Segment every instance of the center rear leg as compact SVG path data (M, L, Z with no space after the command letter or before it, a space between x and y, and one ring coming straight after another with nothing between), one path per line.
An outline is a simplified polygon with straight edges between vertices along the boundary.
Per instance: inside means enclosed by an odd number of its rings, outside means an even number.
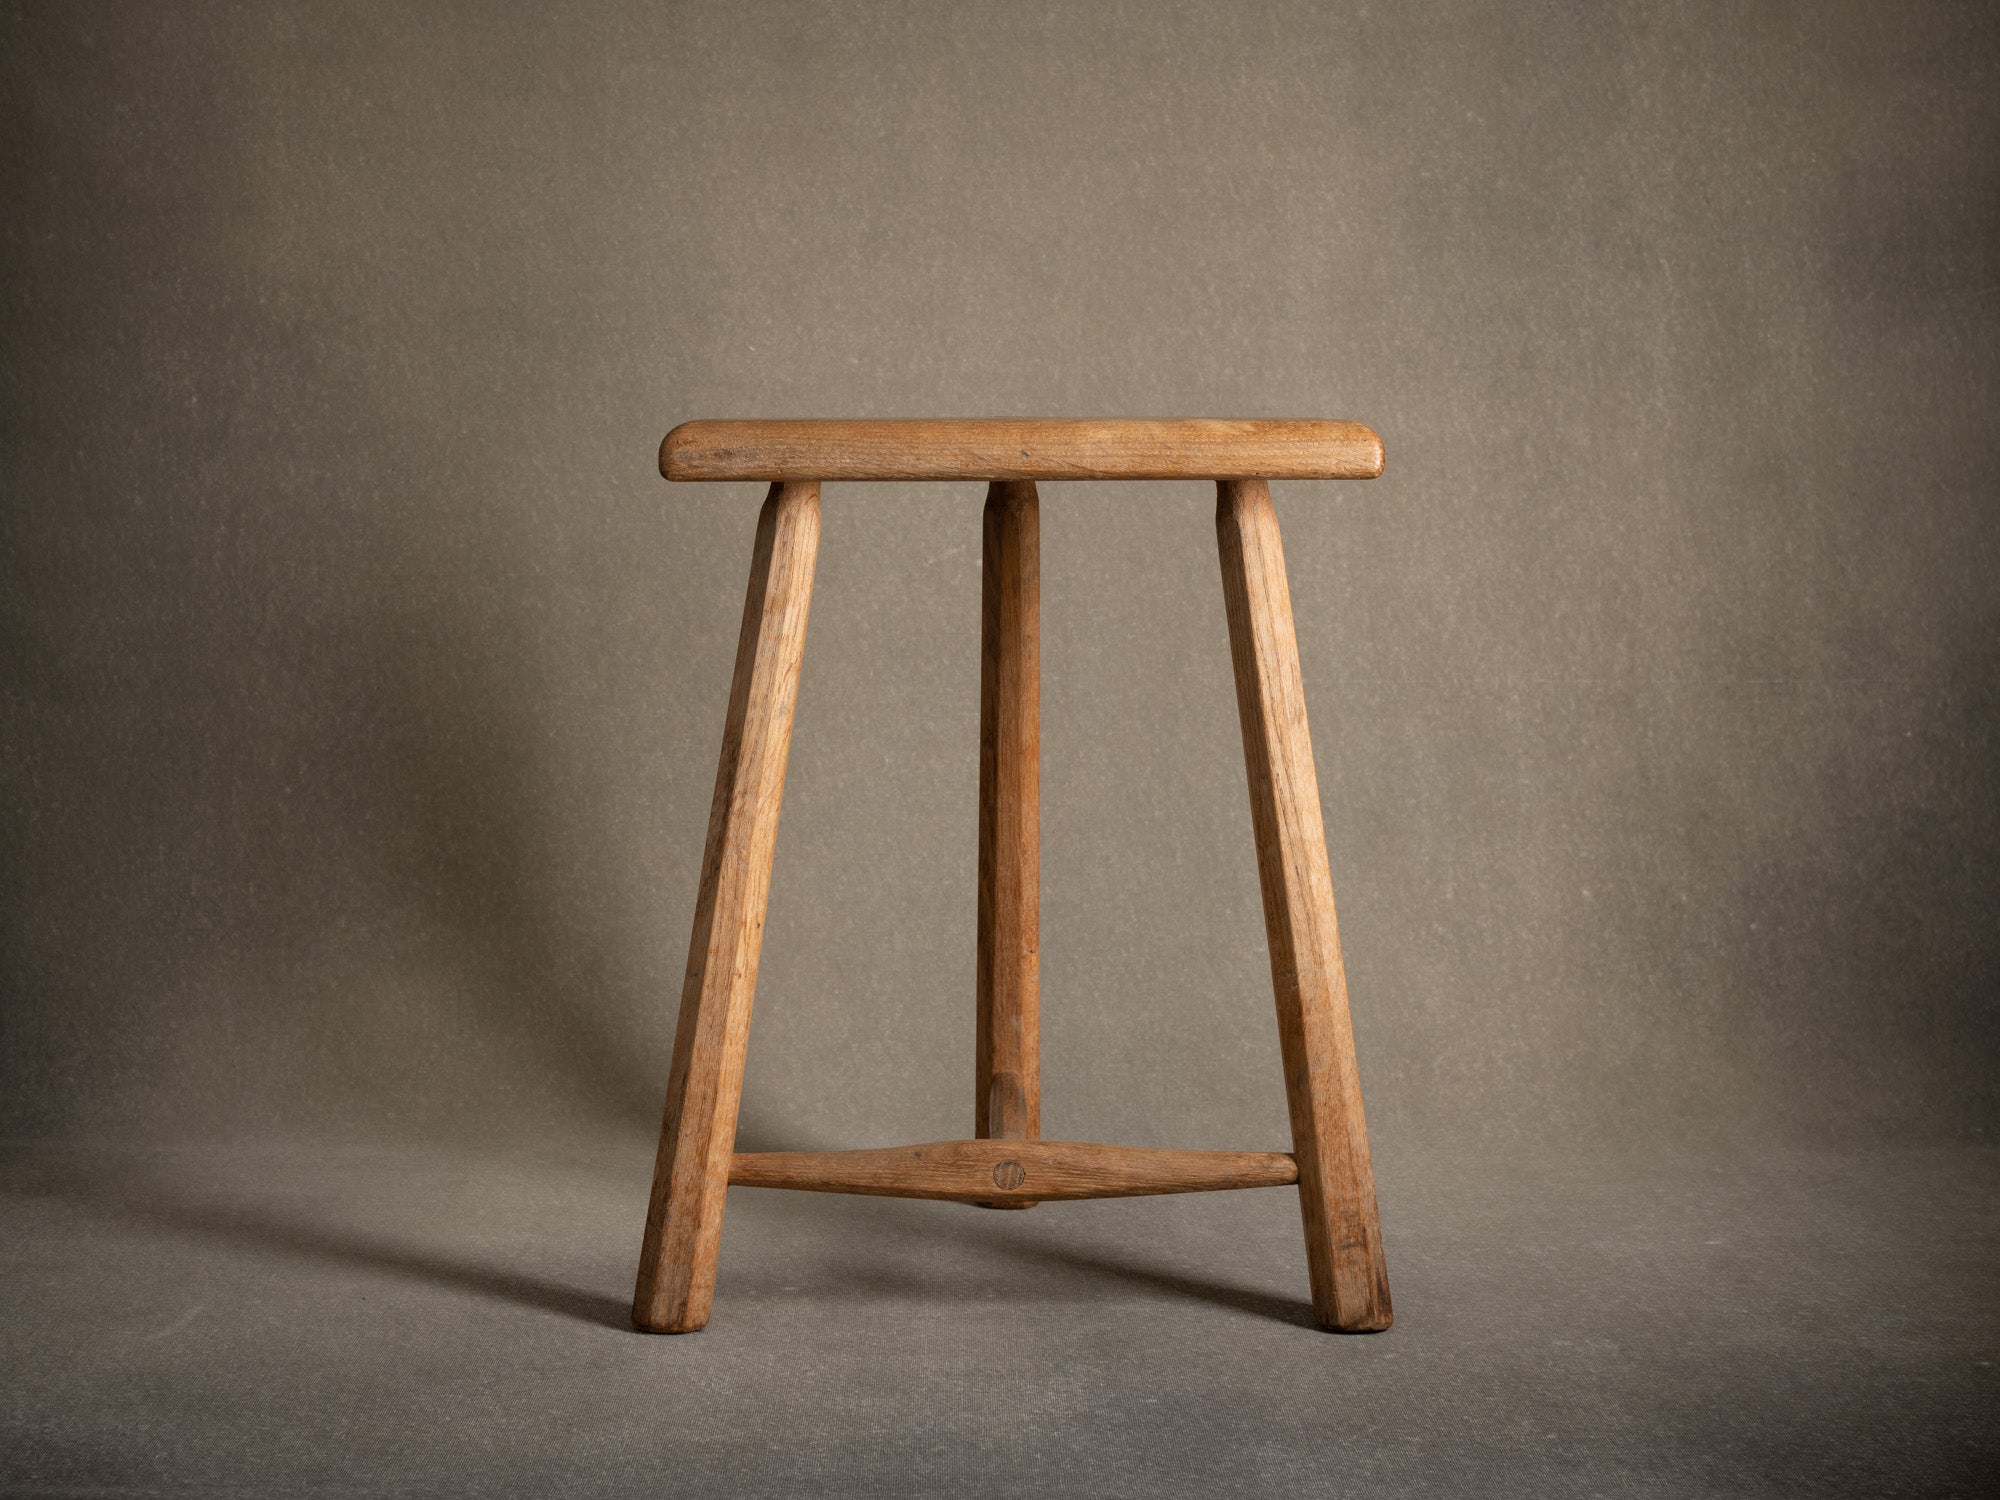
M984 509L977 948L976 1136L986 1140L1037 1140L1040 1135L1039 1098L1039 540L1037 491L1032 481L992 482ZM992 1202L985 1207L1028 1207L1026 1202Z

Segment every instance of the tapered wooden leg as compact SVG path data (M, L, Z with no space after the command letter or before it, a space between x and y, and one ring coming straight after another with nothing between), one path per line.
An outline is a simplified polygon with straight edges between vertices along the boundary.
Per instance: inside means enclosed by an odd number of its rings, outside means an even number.
M774 483L760 513L704 858L633 1311L636 1326L657 1333L701 1329L709 1316L769 884L819 533L818 484Z
M976 1137L1033 1141L1039 1137L1039 547L1037 490L1031 481L991 483L983 517L982 683L979 809L977 948Z
M1326 848L1279 526L1264 480L1240 480L1218 484L1217 530L1292 1128L1315 1317L1324 1328L1360 1332L1388 1328L1392 1313Z

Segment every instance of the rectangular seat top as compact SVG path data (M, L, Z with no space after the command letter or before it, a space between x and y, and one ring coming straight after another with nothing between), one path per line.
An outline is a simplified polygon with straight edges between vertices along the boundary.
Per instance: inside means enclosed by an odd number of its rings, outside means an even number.
M1383 470L1383 447L1377 435L1361 423L1332 420L1111 420L924 419L918 420L705 420L685 422L668 433L661 448L661 473L670 480L743 480L1328 479L1374 478Z

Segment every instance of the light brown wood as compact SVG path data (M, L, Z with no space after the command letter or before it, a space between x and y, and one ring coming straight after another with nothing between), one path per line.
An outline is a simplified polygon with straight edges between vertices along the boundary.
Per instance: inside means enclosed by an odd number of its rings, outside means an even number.
M1041 1201L1291 1185L1299 1188L1315 1317L1324 1327L1361 1332L1389 1327L1392 1313L1283 551L1268 478L1374 478L1383 462L1375 434L1352 422L696 422L674 429L661 449L668 478L774 480L760 520L717 781L633 1315L641 1329L682 1332L704 1326L711 1305L726 1190L730 1184L961 1201L1020 1208ZM1294 1145L1293 1153L1170 1151L1039 1139L1039 575L1037 478L1217 478L1221 564ZM744 1057L818 535L821 479L991 479L984 518L975 1139L868 1151L734 1153Z
M1260 477L1268 479L1374 478L1382 472L1383 446L1372 430L1355 422L1320 420L707 420L684 423L670 431L661 448L661 471L671 480L1206 479Z
M650 1332L683 1332L701 1328L709 1315L778 820L819 536L818 485L810 482L773 484L760 514L708 832L633 1311L635 1325Z
M1280 1153L1167 1150L1075 1142L965 1140L869 1150L737 1153L730 1168L731 1185L972 1202L1092 1199L1291 1185L1299 1180L1293 1157Z
M1265 482L1253 479L1218 484L1217 531L1294 1145L1315 1318L1325 1328L1359 1332L1388 1328L1392 1314L1325 840L1279 526Z
M1030 480L992 483L983 515L983 593L976 963L975 1136L1001 1140L1034 1140L1040 1136L1039 1085L1039 539L1037 492ZM995 1206L1030 1207L1027 1199L994 1199Z

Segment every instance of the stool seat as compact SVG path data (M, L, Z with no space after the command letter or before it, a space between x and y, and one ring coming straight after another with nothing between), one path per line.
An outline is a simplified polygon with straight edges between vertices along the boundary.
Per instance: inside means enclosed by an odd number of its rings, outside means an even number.
M668 433L661 448L661 473L675 481L1158 479L1362 479L1380 476L1384 461L1383 444L1373 431L1361 423L1333 420L998 420L913 419L905 420L702 420L683 423Z

